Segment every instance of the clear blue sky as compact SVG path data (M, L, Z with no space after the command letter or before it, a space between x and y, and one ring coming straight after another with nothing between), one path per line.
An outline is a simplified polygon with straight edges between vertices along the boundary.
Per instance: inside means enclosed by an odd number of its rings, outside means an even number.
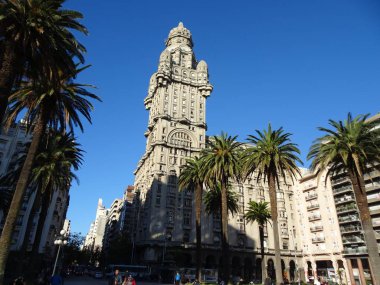
M85 16L83 22L90 31L89 37L79 37L88 50L87 63L94 65L79 78L79 82L97 85L96 93L103 98L104 103L96 103L92 126L86 125L85 134L78 134L79 140L86 152L84 165L78 173L80 184L72 187L68 217L72 222L72 231L86 233L94 217L98 198L102 197L108 208L115 197L121 197L126 186L134 181L133 172L145 148L144 132L147 126L148 112L144 110L143 100L146 95L150 75L157 70L158 59L169 31L181 21L192 32L197 60L204 59L209 65L210 81L214 86L214 90L207 103L208 135L218 134L223 130L243 140L256 129L264 129L270 121L275 128L283 126L285 130L294 134L292 138L300 146L303 160L311 143L319 134L315 127L325 125L328 119L343 119L349 111L354 114L369 113L374 114L380 111L380 1L327 0L229 1L156 1L116 0L110 1L90 0L69 0L66 7L81 11Z

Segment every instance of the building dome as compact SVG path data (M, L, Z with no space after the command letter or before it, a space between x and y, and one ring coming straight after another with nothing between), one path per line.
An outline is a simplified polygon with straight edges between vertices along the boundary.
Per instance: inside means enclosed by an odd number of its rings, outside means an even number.
M169 46L176 43L185 43L190 46L192 47L193 45L192 39L190 31L186 28L184 27L182 22L179 22L178 26L172 29L170 32L166 41L166 46Z

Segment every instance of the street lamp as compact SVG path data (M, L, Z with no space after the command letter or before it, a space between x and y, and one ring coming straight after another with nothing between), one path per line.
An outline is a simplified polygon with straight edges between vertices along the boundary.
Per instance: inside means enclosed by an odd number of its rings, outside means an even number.
M60 232L60 233L56 238L54 242L55 245L58 245L58 249L54 265L52 275L53 277L55 274L57 263L59 256L61 248L61 246L65 246L67 243L67 233L66 231L62 229Z

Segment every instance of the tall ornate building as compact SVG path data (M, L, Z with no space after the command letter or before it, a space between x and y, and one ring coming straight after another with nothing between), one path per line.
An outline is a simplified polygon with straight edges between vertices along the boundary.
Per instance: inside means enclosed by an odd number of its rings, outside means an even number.
M192 215L192 204L191 193L178 192L177 181L181 166L185 165L185 159L198 153L205 145L205 137L206 125L205 121L206 107L206 99L212 91L212 86L209 82L207 64L203 61L197 62L192 48L193 43L190 31L180 23L177 27L171 30L166 43L166 48L160 55L158 70L151 77L147 96L144 102L149 114L148 128L145 134L147 141L145 154L141 159L135 172L135 184L136 190L141 192L140 196L144 205L140 216L142 223L138 234L140 240L163 241L168 238L181 241L183 232L186 240L190 239L190 230ZM148 247L144 254L146 259L156 259L156 252Z
M177 27L171 30L168 37L165 50L161 53L157 71L151 77L147 96L144 102L149 112L148 128L145 134L147 140L145 153L139 162L135 174L135 190L139 198L136 215L137 227L134 234L136 242L136 262L170 268L171 264L180 267L194 267L195 229L193 194L189 191L178 191L177 179L187 158L196 156L205 146L206 138L206 99L211 94L212 86L209 82L208 69L205 61L197 61L192 49L193 43L190 31L180 23ZM229 217L229 239L231 254L231 271L234 276L243 276L247 280L253 276L258 277L261 273L260 258L256 255L260 252L258 224L246 224L244 217L245 208L250 200L269 200L267 188L264 183L258 182L255 176L241 184L232 182L232 186L239 197L239 213ZM287 271L290 278L294 280L296 264L302 265L299 249L301 242L295 239L298 226L293 217L294 202L292 188L282 181L278 191L282 260L283 272ZM220 263L220 216L202 214L203 268L217 268ZM274 274L273 262L274 250L273 235L266 235L265 240L266 261L270 274Z

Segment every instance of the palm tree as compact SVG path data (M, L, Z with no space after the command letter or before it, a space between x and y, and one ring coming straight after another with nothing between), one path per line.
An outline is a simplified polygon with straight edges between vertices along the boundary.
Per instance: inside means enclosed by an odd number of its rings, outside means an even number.
M204 198L205 212L210 215L219 215L220 217L222 203L221 202L221 187L220 183L216 183L218 184L210 190L209 190L205 193ZM237 213L239 209L238 198L238 197L237 193L232 190L231 191L230 185L227 190L227 208L231 215L233 215Z
M90 85L84 85L73 82L71 77L66 74L62 74L59 86L52 84L50 80L32 81L21 86L15 93L10 96L10 102L9 115L7 119L7 125L11 124L23 110L27 109L25 116L26 121L29 123L29 131L33 131L33 137L18 181L16 187L0 240L0 247L2 250L0 253L0 285L3 284L5 265L9 252L12 234L25 191L28 184L34 160L43 135L47 128L56 130L63 131L67 128L72 132L77 125L83 132L83 126L79 116L82 115L91 123L90 111L94 108L89 99L101 100L96 96L85 89ZM78 69L78 73L84 69Z
M8 98L15 83L26 74L33 73L39 77L49 74L54 78L59 78L59 73L61 69L71 73L75 73L74 57L84 62L83 54L85 51L85 47L78 42L70 30L74 30L87 34L87 29L76 20L83 18L81 13L74 11L62 9L64 0L0 0L0 24L1 46L0 57L2 61L0 65L0 123L2 122L8 102Z
M83 155L78 143L74 139L72 133L62 133L51 130L44 135L34 162L30 179L29 185L36 193L33 205L32 212L39 212L39 217L33 245L32 256L35 260L28 264L28 271L35 269L38 265L36 258L45 221L47 215L47 211L50 205L53 191L67 191L71 184L71 180L79 181L73 171L78 169L82 162ZM8 185L7 190L12 193L11 189L15 186L20 175L21 169L26 157L26 151L23 150L19 155L18 159L12 163L16 166L11 166L8 172L0 178L0 182L4 182L4 185ZM31 214L28 221L26 231L26 235L30 233L35 215ZM28 244L28 240L26 237L20 251L25 251ZM26 143L25 149L29 149L30 143Z
M270 211L268 208L268 202L262 201L258 202L254 201L250 201L248 205L248 207L247 211L245 215L245 219L249 222L254 223L252 222L257 222L259 227L260 244L261 254L262 279L262 282L264 285L265 281L266 273L265 275L266 268L264 260L264 228L267 223L271 217Z
M218 182L221 186L221 208L222 230L222 246L223 272L224 274L223 279L226 283L229 278L229 255L228 232L228 218L227 195L227 191L230 178L231 179L237 178L240 173L241 143L236 141L237 136L231 137L224 133L219 136L213 136L207 143L206 149L203 152L203 157L204 161L203 166L203 170L205 174L205 182Z
M302 163L297 154L301 154L296 144L292 143L289 138L291 134L285 133L282 127L274 131L269 123L268 129L263 131L256 130L256 135L249 135L247 140L254 145L245 149L244 168L247 176L256 172L258 180L262 178L268 182L269 190L271 214L273 227L275 254L276 283L279 284L283 282L280 252L280 246L278 223L278 213L277 206L276 185L280 188L280 177L286 182L287 176L292 180L300 173L299 169L295 162Z
M201 221L202 199L202 193L204 180L204 176L201 170L202 164L202 160L197 157L188 160L184 168L183 168L179 177L179 186L180 190L181 190L186 188L195 192L195 206L196 228L196 277L201 280L202 253L201 242Z
M37 193L35 203L40 204L40 212L35 236L33 244L32 255L33 260L32 263L36 269L39 264L37 258L44 226L47 214L54 191L58 191L67 192L71 185L72 180L79 181L73 170L78 170L83 160L83 154L79 144L76 142L72 133L63 133L51 131L44 137L46 137L40 145L42 149L36 156L31 176L32 183L37 186ZM32 265L29 269L33 269Z
M319 127L318 129L326 134L316 139L311 147L307 158L312 160L311 168L319 173L327 169L327 176L342 173L348 173L355 194L356 202L359 211L367 247L370 265L371 265L374 284L380 284L380 258L376 239L369 210L365 187L364 174L371 168L379 168L380 162L380 119L367 120L368 115L360 115L354 118L349 112L346 121L339 121L329 120L330 128Z

